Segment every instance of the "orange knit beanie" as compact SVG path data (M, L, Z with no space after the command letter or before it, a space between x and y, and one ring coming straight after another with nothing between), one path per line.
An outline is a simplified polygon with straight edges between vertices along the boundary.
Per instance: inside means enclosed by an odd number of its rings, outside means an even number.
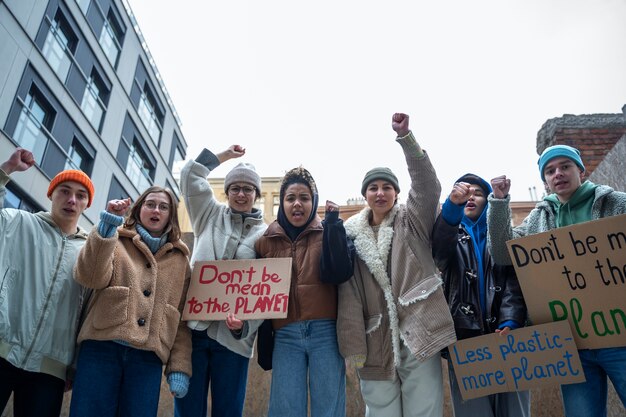
M51 181L48 189L47 196L50 197L56 187L60 184L64 182L71 181L78 183L84 186L87 190L89 195L89 199L87 207L90 207L92 203L94 195L94 187L92 182L88 175L82 171L78 170L64 170L56 175Z

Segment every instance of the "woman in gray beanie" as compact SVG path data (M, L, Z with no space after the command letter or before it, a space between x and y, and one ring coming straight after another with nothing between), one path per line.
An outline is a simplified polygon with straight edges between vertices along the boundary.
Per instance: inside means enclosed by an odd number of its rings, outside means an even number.
M395 113L392 119L392 128L397 134L396 142L402 147L407 163L411 184L406 204L398 204L397 199L400 189L397 178L389 168L375 168L366 173L361 190L368 206L346 221L345 228L356 249L353 278L339 286L339 302L337 328L340 353L356 366L359 375L362 395L366 405L366 415L380 417L443 416L442 373L440 351L456 340L452 319L442 289L442 280L433 260L431 250L431 232L436 218L441 188L428 156L418 144L409 128L407 114Z
M188 162L181 171L181 188L192 225L195 241L191 262L236 259L256 259L254 244L266 229L262 212L252 206L260 198L261 180L253 165L246 163L237 164L225 177L224 189L228 199L228 205L218 202L206 177L221 164L231 159L243 157L245 149L239 145L233 145L216 155L205 148L196 159ZM239 417L243 414L249 359L253 353L253 347L258 327L264 320L251 320L244 322L231 315L224 321L189 321L188 325L192 330L192 375L188 392L184 398L175 398L175 417L206 417L208 390L211 386L211 416Z

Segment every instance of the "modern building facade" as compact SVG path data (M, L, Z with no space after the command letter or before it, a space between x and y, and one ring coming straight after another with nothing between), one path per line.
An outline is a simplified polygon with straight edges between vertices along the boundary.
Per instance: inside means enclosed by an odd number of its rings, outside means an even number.
M180 199L180 191L171 171L174 164L185 159L187 147L178 117L130 8L126 0L0 0L0 159L5 160L18 146L33 151L38 165L24 173L13 174L4 205L35 211L50 209L46 194L50 179L64 168L81 169L91 176L96 190L94 202L81 218L80 225L89 228L97 222L99 213L110 199L129 197L133 200L150 185L169 186Z

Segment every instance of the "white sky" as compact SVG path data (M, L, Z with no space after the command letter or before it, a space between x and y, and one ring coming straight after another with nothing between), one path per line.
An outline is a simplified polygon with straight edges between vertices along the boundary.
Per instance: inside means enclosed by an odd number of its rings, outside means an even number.
M546 120L568 114L619 113L626 102L626 0L493 0L481 1L355 0L281 1L128 0L183 124L181 129L189 146L187 158L195 158L204 146L216 152L236 143L248 148L244 157L217 169L214 175L222 178L239 160L254 163L261 176L282 176L285 171L301 164L311 172L320 189L320 206L327 198L344 205L349 197L359 197L361 181L366 171L375 166L389 166L399 178L404 200L409 184L404 158L391 127L391 116L395 111L410 114L410 125L421 145L428 151L442 183L442 202L456 178L469 171L488 179L506 173L512 180L512 200L530 200L529 187L535 186L540 197L543 189L537 169L536 135Z

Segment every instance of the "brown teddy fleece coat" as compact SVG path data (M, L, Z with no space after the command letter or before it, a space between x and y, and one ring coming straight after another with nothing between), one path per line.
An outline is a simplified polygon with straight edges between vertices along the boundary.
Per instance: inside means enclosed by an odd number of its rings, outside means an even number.
M112 238L102 238L95 227L91 232L85 245L81 251L74 269L75 279L83 286L94 289L86 317L79 334L78 342L85 340L121 340L138 349L155 352L166 366L165 373L182 372L191 376L191 333L181 318L191 273L188 259L189 251L183 241L167 242L153 255L136 231L120 227Z

